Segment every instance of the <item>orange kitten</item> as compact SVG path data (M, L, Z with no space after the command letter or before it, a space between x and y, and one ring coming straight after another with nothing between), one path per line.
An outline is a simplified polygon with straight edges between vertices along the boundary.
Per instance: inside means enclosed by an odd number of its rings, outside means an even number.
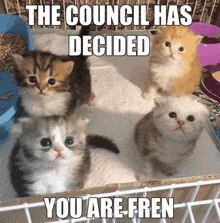
M183 26L167 26L158 29L158 33L154 36L151 51L151 56L149 60L148 89L144 92L143 96L145 99L152 100L155 98L158 93L164 95L171 95L175 94L179 95L185 93L192 92L196 89L200 82L202 68L197 54L197 47L201 41L202 36L196 35L189 29Z

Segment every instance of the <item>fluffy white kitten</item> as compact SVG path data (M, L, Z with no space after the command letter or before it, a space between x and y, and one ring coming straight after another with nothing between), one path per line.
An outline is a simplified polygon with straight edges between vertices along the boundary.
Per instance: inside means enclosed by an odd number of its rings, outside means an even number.
M213 140L220 149L219 143L208 120L209 111L207 107L188 95L183 95L181 96L175 96L164 98L159 98L155 100L155 106L152 111L143 117L138 123L135 128L135 141L140 152L146 161L150 161L154 169L162 171L165 175L172 175L177 173L178 168L182 161L191 155L195 147L197 141L202 131L203 127L205 127Z

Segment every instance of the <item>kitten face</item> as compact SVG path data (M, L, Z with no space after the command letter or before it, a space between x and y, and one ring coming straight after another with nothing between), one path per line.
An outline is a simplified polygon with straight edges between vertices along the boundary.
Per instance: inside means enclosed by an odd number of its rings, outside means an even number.
M73 158L83 154L83 149L85 145L85 139L84 128L88 121L87 119L83 120L77 120L73 117L68 118L68 120L63 118L53 117L46 118L26 118L21 121L21 125L22 133L20 137L20 141L23 146L28 149L27 154L33 157L46 161L62 162L62 160L72 159Z
M36 95L40 97L44 97L50 95L52 95L57 92L63 92L68 90L69 84L68 85L69 80L69 76L73 68L74 62L72 61L63 62L56 57L49 53L35 52L36 53L31 53L25 56L21 56L17 54L13 55L15 62L19 71L16 75L17 81L19 87L24 87L26 91L31 94Z
M197 47L200 42L202 38L202 37L194 34L191 30L186 27L182 26L168 26L160 28L159 32L155 36L153 43L152 49L154 49L156 54L164 56L170 61L174 61L179 62L183 60L185 61L189 61L194 58L197 53Z
M193 139L197 137L201 133L203 120L208 113L208 111L205 106L198 102L186 96L180 97L170 97L166 99L159 99L159 101L155 101L156 106L154 110L154 122L157 127L161 133L161 134L173 139L180 140L188 139Z
M17 54L13 55L15 62L17 66L18 72L16 72L16 78L18 85L19 89L19 93L21 96L21 101L22 105L27 113L31 115L38 116L45 116L64 115L68 112L69 106L72 96L70 92L71 89L70 84L70 75L74 65L74 61L61 61L61 58L49 53L43 52L31 52L25 56L21 56Z

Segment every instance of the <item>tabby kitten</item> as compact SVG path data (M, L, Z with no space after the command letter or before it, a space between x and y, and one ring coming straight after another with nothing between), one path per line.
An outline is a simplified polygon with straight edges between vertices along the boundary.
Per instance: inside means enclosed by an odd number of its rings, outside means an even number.
M15 76L19 88L20 98L17 104L18 110L16 114L16 118L29 115L32 116L64 116L68 114L76 108L84 103L89 103L92 96L91 89L91 81L90 72L88 66L87 57L82 55L74 57L52 55L52 53L36 51L31 51L24 55L13 54L13 55L17 70ZM82 27L80 34L80 36L87 35L89 31L89 27Z
M203 128L205 127L216 146L220 149L219 143L215 135L214 131L210 125L208 116L209 112L205 105L198 102L189 96L185 95L181 96L171 96L167 98L159 98L155 100L155 106L152 111L143 117L137 124L135 128L135 135L134 137L139 151L145 160L151 162L154 170L159 170L165 174L170 176L176 173L182 161L189 157L192 153Z
M156 35L154 36L151 51L151 55L149 61L148 84L147 90L143 93L143 97L148 100L152 100L161 95L180 95L184 93L192 92L196 89L200 82L202 69L199 58L197 54L197 47L202 40L202 36L197 35L192 32L189 28L182 26L167 26L159 28Z
M73 116L67 117L56 117L58 116L40 118L36 117L30 118L28 117L19 119L19 122L13 127L22 132L21 133L10 155L9 165L11 182L19 197L34 195L40 195L50 193L57 193L82 188L87 174L88 174L90 167L90 153L88 147L86 144L86 137L84 131L85 126L88 122L88 119L80 119Z

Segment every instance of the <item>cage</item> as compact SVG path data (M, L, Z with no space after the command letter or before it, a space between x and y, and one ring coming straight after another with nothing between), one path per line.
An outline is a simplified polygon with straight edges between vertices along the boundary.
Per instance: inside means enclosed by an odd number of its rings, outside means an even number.
M59 194L22 198L3 201L0 202L0 222L59 222L162 222L220 222L220 211L219 207L220 199L220 181L219 174L210 174L204 171L199 176L174 178L153 180L149 180L145 182L122 183L108 184L104 186L90 188ZM74 4L79 7L84 4L95 5L93 4L122 5L126 4L131 5L138 5L145 4L147 7L147 18L150 23L148 26L136 26L132 25L126 26L107 26L106 24L100 27L93 25L92 28L95 33L105 32L113 34L121 32L126 33L133 33L136 35L150 31L155 31L157 27L153 23L153 5L158 4L169 6L175 4L179 8L184 4L192 6L192 16L193 22L198 22L209 23L220 27L220 0L169 0L167 1L161 0L72 0L15 0L0 0L0 13L4 13L17 15L28 21L28 14L25 8L26 4L39 5L61 5L61 26L41 26L37 25L37 14L35 18L35 25L30 27L32 31L36 36L35 41L40 41L44 38L43 34L54 33L69 34L75 33L79 28L77 25L73 27L68 26L65 22L65 8L69 5ZM133 219L128 217L128 210L127 203L129 197L144 198L161 198L159 197L169 198L174 197L174 217L170 218L166 217L160 217L153 219L139 217L138 210L135 210ZM74 219L69 216L63 219L57 217L54 213L53 218L49 219L46 216L46 209L43 200L44 197L54 197L58 198L63 197L81 197L83 201L83 214L79 219ZM88 218L85 213L88 207L88 200L93 197L98 199L108 197L112 199L120 197L124 198L122 213L124 218L105 218L101 219L97 218ZM56 44L60 41L66 39L61 38L57 40ZM45 40L44 47L49 43ZM119 115L117 120L122 119ZM105 114L111 118L109 113ZM127 115L126 120L131 116ZM49 46L53 48L54 44ZM105 63L106 69L109 69Z
M67 223L76 222L161 222L159 223L168 222L220 222L220 214L219 205L220 201L219 197L220 191L220 184L219 175L209 175L211 176L192 177L167 180L156 180L152 181L126 184L120 184L108 185L104 187L92 188L85 190L78 190L71 192L60 194L49 195L25 198L9 201L2 202L0 209L1 222L53 222L63 222ZM172 197L174 198L173 209L174 209L173 216L165 217L161 218L161 210L158 211L157 216L153 219L150 218L151 215L145 210L141 217L139 216L138 209L134 210L133 216L129 216L128 199L133 198L147 198L149 199L162 197L168 199ZM61 197L69 198L74 197L81 197L83 210L81 216L76 218L71 218L69 213L66 219L58 218L54 211L49 220L46 216L45 203L42 201L44 197L50 197L58 199ZM88 200L94 198L100 201L100 198L108 198L112 199L119 198L123 198L121 211L122 217L118 218L114 218L114 212L110 218L108 217L101 219L93 216L88 218Z
M1 8L1 12L19 15L23 17L27 20L28 16L25 8L26 4L39 5L53 5L58 4L62 6L60 11L61 15L61 26L57 27L58 26L51 26L50 28L75 29L75 27L70 27L66 25L65 20L65 13L64 8L71 4L77 5L79 7L85 4L92 6L96 4L111 5L119 5L119 6L127 4L132 6L135 5L147 5L147 18L150 23L148 26L134 26L132 25L124 27L119 25L120 26L113 26L109 27L105 26L100 28L104 28L116 30L138 30L153 29L157 28L153 24L153 7L155 4L166 5L167 7L171 5L175 5L179 8L184 4L192 6L192 13L191 11L192 18L194 22L201 22L206 23L215 24L219 23L219 0L210 1L200 0L202 1L194 0L167 0L169 1L161 0L72 0L74 1L68 0L47 0L33 0L27 1L19 0L21 1L15 0L11 0L9 1L5 0L1 2L2 7ZM39 27L36 23L33 28ZM37 22L37 15L35 18ZM97 27L93 29L99 29ZM42 26L39 28L43 28Z

